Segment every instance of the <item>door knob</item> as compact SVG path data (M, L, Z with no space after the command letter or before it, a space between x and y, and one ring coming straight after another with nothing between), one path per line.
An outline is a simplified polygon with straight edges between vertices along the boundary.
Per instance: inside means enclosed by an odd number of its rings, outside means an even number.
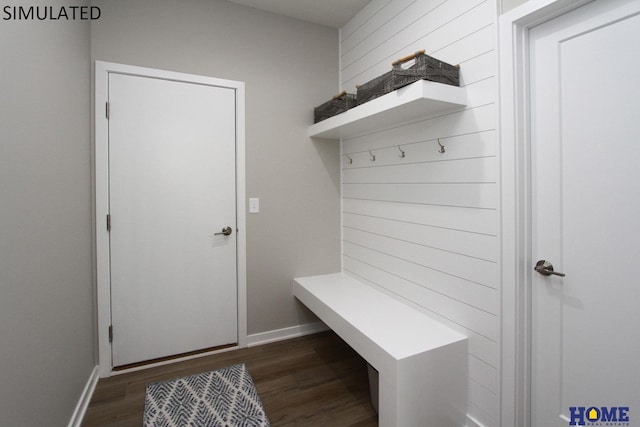
M228 236L232 234L232 228L229 226L222 228L221 232L215 233L213 234L216 235L223 235Z
M562 277L566 277L564 273L562 273L554 271L553 265L549 262L545 260L539 260L534 268L534 270L542 275L546 276L555 275Z

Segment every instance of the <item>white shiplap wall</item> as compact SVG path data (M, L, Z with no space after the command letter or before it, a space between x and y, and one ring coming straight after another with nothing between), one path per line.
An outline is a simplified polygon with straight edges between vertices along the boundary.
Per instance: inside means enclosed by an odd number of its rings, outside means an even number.
M468 103L464 108L342 141L343 267L346 272L383 288L469 336L469 416L485 426L498 425L497 369L498 365L498 328L497 209L498 205L496 111L495 43L496 2L492 0L374 0L341 30L341 89L355 91L354 85L365 82L389 70L393 60L423 48L430 55L449 63L461 65L461 86L467 89ZM438 139L446 148L445 154L439 152ZM406 154L401 159L399 145ZM370 151L377 157L372 162ZM347 155L354 161L347 163Z

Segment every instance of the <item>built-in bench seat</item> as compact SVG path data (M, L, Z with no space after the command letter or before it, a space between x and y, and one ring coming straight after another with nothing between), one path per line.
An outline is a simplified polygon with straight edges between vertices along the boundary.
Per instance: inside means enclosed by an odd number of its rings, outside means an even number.
M379 425L383 427L435 427L464 426L467 412L467 340L465 336L373 286L344 273L294 278L294 295L379 372Z

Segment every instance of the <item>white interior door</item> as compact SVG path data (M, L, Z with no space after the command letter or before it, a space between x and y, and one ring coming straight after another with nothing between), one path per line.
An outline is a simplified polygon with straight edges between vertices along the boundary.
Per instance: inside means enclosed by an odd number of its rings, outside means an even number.
M547 260L566 277L545 276L532 271L532 425L541 427L564 426L580 421L580 407L586 408L582 422L608 421L596 413L603 407L631 407L634 423L614 425L638 425L640 406L640 324L638 267L640 260L640 113L640 5L637 0L603 1L594 2L532 29L530 35L532 182L532 268L538 260ZM597 410L590 419L587 412L592 406Z
M237 342L236 186L235 157L235 92L231 88L115 73L110 73L108 81L109 119L109 179L111 304L113 330L112 359L115 367ZM231 227L231 235L218 234L224 227Z

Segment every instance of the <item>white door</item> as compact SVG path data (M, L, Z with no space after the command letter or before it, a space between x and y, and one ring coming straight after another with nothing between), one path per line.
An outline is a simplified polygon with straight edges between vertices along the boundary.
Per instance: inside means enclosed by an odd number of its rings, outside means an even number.
M235 159L235 91L230 88L115 73L109 73L108 96L110 115L108 122L111 302L113 332L112 359L114 367L195 351L237 342L236 186ZM224 227L229 227L230 235L219 234Z
M638 278L640 262L640 12L639 1L602 0L594 2L532 29L530 33L532 183L532 267L540 260L547 260L566 277L532 273L532 425L542 427L587 425L591 422L622 421L630 415L632 422L612 425L640 425L640 282Z

